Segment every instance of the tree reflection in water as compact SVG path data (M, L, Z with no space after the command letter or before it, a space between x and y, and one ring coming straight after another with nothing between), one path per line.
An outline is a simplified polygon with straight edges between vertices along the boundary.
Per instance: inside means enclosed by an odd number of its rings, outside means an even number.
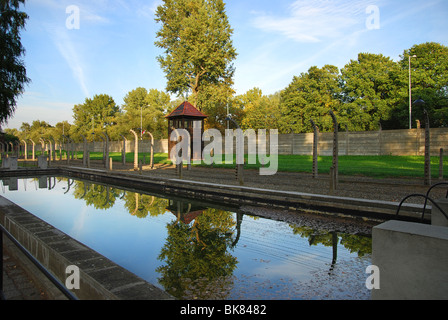
M224 299L232 284L233 279L232 275L238 260L228 252L237 244L237 236L233 238L235 225L240 227L240 223L236 223L232 212L213 208L195 207L190 203L156 197L151 195L119 190L112 187L80 181L76 181L74 194L75 198L84 200L87 205L92 205L97 209L106 209L113 206L117 198L121 198L124 202L124 206L130 214L140 218L162 215L168 211L175 215L177 219L166 225L168 236L159 256L159 260L166 263L155 270L160 274L159 283L171 294L179 298L194 297L200 299ZM239 236L239 230L235 232Z
M156 269L161 275L159 281L169 293L179 298L216 299L224 299L232 286L233 274L238 260L227 251L233 247L233 230L236 224L232 212L211 208L199 210L191 208L191 204L186 204L175 200L170 207L171 211L178 216L176 220L167 225L168 233L167 240L158 258L166 264Z

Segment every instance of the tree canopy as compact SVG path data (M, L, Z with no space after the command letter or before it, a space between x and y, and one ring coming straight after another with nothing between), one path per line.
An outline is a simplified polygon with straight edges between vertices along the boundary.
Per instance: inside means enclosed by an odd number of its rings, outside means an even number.
M156 35L158 39L154 44L164 50L164 54L157 58L166 75L167 83L166 91L180 95L187 94L191 90L193 103L201 110L203 105L210 97L206 94L201 96L200 92L205 92L208 86L222 86L230 88L233 83L233 77L235 69L232 63L237 54L231 39L232 31L225 10L225 3L221 0L164 0L162 5L158 6L156 13L156 21L161 24L161 28Z
M330 130L333 125L329 114L329 110L337 110L341 102L337 98L340 90L338 83L338 68L331 65L325 65L323 68L311 67L307 73L303 73L299 76L295 76L289 86L281 92L281 96L282 100L281 105L281 120L283 133L290 132L305 132L313 130L310 119L317 119L322 130Z
M83 104L74 105L73 112L74 124L77 130L71 134L88 136L94 133L107 132L109 127L110 127L116 123L116 116L119 109L112 97L106 94L95 95L93 98L86 98Z
M0 125L6 123L9 118L13 116L16 106L17 99L24 91L25 85L31 81L27 76L24 62L22 58L26 50L21 43L20 31L24 28L28 16L26 13L19 11L19 5L24 3L24 0L1 0L0 3L0 92Z
M392 107L396 104L397 100L396 92L397 90L394 80L397 76L399 72L399 66L389 58L380 54L360 53L357 60L351 60L341 71L340 80L341 94L341 102L339 110L340 115L346 119L346 123L349 129L354 131L373 130L378 130L381 120L390 120Z
M391 127L405 127L408 119L408 111L409 103L407 99L409 95L407 91L409 62L409 56L417 56L411 59L412 92L413 102L420 97L426 102L424 106L417 106L412 110L413 116L413 126L415 129L415 124L414 120L423 119L423 107L429 112L430 124L433 127L444 127L448 126L448 47L435 42L428 42L412 46L410 49L404 51L398 64L403 72L398 80L400 89L397 94L397 98L401 99L393 110L392 123Z
M311 67L307 72L295 77L287 88L281 91L281 120L284 124L279 128L281 132L311 132L311 126L309 121L312 117L322 132L332 130L332 124L328 114L330 109L337 115L339 123L352 131L377 130L378 128L393 129L409 128L409 56L417 56L411 60L412 102L421 97L425 102L425 106L415 106L412 111L412 128L416 127L415 120L423 120L423 107L428 111L431 127L443 127L448 125L448 47L432 42L415 45L404 52L400 60L396 62L381 54L359 53L357 60L352 60L339 71L335 66L327 65L321 68Z
M421 98L426 102L424 106L414 105L412 111L413 129L418 119L423 123L423 107L428 111L431 127L448 127L448 47L435 43L429 42L416 45L403 51L398 62L381 54L359 53L357 58L350 61L340 70L334 65L314 66L294 77L289 85L282 90L273 94L265 95L260 88L255 87L235 96L232 89L219 83L204 85L198 95L202 101L203 112L209 116L206 120L206 128L215 128L223 131L227 126L225 119L229 112L242 129L278 129L280 133L291 133L312 132L311 118L322 132L333 130L333 123L329 111L334 111L341 127L353 131L388 129L397 129L408 128L409 110L409 55L417 57L411 59L412 91L413 100ZM171 110L183 102L183 98L171 99L169 93L155 89L139 87L128 92L123 99L124 105L118 106L112 97L106 94L101 94L85 99L84 103L75 105L73 109L74 124L64 121L53 126L41 120L36 120L31 123L22 123L20 130L6 129L7 139L11 139L15 136L21 139L37 139L52 136L55 140L62 139L63 134L68 135L76 141L82 141L81 135L92 136L91 133L107 132L111 139L120 139L120 135L130 136L129 130L133 129L140 134L140 129L150 131L156 139L167 138L167 125L165 117Z

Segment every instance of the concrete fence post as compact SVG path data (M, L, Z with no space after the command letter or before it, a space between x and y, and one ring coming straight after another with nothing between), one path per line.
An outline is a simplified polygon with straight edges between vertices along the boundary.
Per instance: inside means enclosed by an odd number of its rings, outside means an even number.
M119 135L121 136L123 141L122 144L122 148L121 152L122 156L122 164L125 165L126 165L126 141L127 141L125 137L123 135Z
M337 119L335 115L331 109L329 112L333 120L334 129L333 140L333 157L332 164L334 172L334 189L336 190L338 186L338 135L338 124Z
M151 140L150 151L150 166L152 170L154 166L154 139L152 134L148 131L147 132L150 136Z
M137 171L138 169L138 136L136 132L134 130L130 129L130 132L134 134L134 139L135 137L134 144L134 171Z
M431 178L430 157L430 136L429 121L429 117L427 112L425 108L424 110L425 118L425 159L424 170L425 174L424 183L426 185L430 185L431 183Z
M50 160L51 158L53 162L56 161L56 157L55 142L53 138L51 137L49 137L50 149L50 154L51 152Z
M28 151L27 144L26 140L22 140L22 141L24 144L24 159L27 160L28 158Z
M83 135L80 136L83 138L83 166L86 167L87 167L87 140L85 136Z
M35 160L35 143L32 139L28 139L31 141L32 145L32 160Z
M104 136L105 145L104 146L104 162L106 170L109 170L110 168L109 151L109 138L106 132L101 134Z
M314 132L313 135L313 155L312 174L313 178L317 178L318 174L318 136L319 132L318 128L313 120L310 119L310 121L313 127Z

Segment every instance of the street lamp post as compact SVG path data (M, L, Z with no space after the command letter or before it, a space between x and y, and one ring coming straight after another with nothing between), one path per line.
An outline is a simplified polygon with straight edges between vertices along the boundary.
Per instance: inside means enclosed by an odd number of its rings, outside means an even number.
M414 58L418 57L415 55L411 56L410 54L408 58L409 60L409 97L409 129L413 128L412 127L412 105L411 80L411 57Z

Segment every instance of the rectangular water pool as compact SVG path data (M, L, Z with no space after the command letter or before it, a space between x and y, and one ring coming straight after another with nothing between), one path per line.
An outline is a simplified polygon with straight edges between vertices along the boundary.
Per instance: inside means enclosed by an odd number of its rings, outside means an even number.
M55 227L135 274L180 299L362 299L370 299L370 292L365 286L367 266L371 264L371 237L327 230L323 227L315 228L305 225L287 223L245 214L235 209L180 198L176 199L117 187L63 177L42 177L32 178L4 178L1 182L1 191L3 196Z

